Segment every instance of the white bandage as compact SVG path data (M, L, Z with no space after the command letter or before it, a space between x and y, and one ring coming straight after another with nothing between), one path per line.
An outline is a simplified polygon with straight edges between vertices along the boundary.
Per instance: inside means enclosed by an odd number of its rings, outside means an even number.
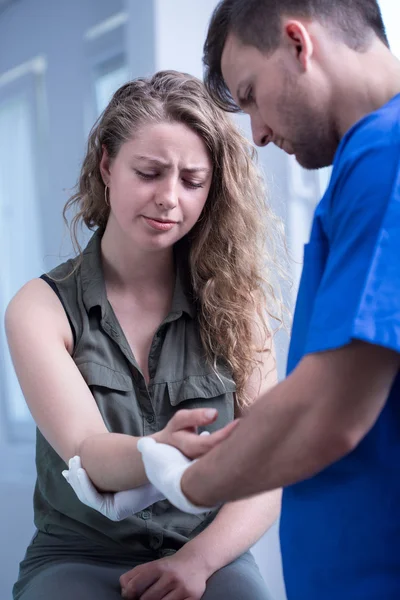
M152 438L145 437L140 439L137 445L138 450L141 452L146 473L149 480L154 486L160 490L171 503L182 511L193 514L199 514L210 511L215 507L203 507L192 504L183 493L181 487L181 480L184 472L195 462L189 459L176 448L167 444L158 443Z

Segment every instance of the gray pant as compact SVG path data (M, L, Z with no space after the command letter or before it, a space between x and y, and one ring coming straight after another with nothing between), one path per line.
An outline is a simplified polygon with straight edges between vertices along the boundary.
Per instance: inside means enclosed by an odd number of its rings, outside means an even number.
M69 534L52 535L37 531L20 566L19 578L14 587L13 594L15 600L121 600L121 591L119 581L120 576L136 566L155 559L149 556L130 556L110 549ZM251 553L247 552L230 564L216 572L209 579L202 600L271 600L264 581Z
M28 585L19 597L22 600L121 600L119 577L128 570L126 566L106 565L101 565L73 562L60 562L50 564L48 568L42 571L30 581ZM206 591L201 600L271 600L267 590L253 557L247 552L235 561L218 571L208 580Z

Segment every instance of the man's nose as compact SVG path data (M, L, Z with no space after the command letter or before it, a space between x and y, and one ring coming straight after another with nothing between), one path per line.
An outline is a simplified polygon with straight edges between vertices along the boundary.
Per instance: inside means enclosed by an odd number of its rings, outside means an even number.
M255 144L260 147L266 146L271 140L272 134L272 130L260 119L256 117L251 117L251 122L252 136Z

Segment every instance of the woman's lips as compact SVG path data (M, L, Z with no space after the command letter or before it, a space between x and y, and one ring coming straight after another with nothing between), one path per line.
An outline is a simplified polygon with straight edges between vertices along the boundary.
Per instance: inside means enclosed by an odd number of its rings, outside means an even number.
M173 221L159 220L144 216L144 218L147 224L152 228L159 231L168 231L172 229L176 224L177 223Z

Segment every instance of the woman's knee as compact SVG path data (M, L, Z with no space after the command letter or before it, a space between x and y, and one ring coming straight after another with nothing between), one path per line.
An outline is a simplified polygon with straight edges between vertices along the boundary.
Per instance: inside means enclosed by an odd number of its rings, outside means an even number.
M242 600L272 600L265 583L254 559L250 553L246 553L233 562L218 571L211 576L207 583L207 588L202 600Z
M71 598L90 600L121 600L119 578L126 569L115 566L108 566L70 562L54 563L33 577L20 593L15 596L19 600L55 600L71 600Z

